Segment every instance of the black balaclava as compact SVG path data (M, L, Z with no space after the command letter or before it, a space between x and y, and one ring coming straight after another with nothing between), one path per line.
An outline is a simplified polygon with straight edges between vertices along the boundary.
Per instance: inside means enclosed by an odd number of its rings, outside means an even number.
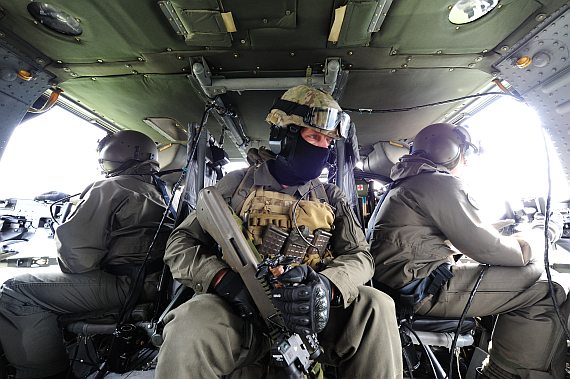
M278 155L275 161L269 163L269 170L274 177L280 184L289 186L296 185L302 185L313 179L317 178L321 173L326 164L330 149L313 145L306 141L301 135L299 130L295 146L286 157Z

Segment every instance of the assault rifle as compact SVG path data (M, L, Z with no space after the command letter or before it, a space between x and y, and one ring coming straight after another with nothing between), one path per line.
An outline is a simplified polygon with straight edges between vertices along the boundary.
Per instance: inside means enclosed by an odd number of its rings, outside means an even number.
M279 312L274 306L270 298L270 286L265 278L256 279L259 262L220 193L215 187L206 187L199 194L196 209L198 219L203 229L212 236L222 249L223 259L240 275L249 291L269 331L269 335L275 342L271 349L271 353L277 364L284 368L289 378L302 378L310 373L311 365L311 360L317 357L320 353L318 342L315 335L300 336L287 330Z

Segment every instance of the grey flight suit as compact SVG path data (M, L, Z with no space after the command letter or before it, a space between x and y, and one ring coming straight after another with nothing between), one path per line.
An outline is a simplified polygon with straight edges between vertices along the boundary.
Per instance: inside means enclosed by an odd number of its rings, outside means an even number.
M402 377L401 348L393 301L385 294L364 285L373 275L373 261L363 234L357 224L344 195L335 185L325 184L326 194L335 211L334 231L331 240L333 254L336 258L321 272L341 291L345 303L341 306L331 308L330 318L326 327L318 336L324 352L319 359L324 363L339 366L340 378L379 378L390 379ZM164 342L160 350L156 374L157 378L193 377L207 379L231 374L236 369L235 363L242 352L244 322L232 309L226 301L217 295L206 293L215 274L229 266L210 249L215 242L202 229L193 212L172 234L168 242L165 260L176 280L193 288L198 295L167 315L164 331ZM264 190L280 192L298 196L309 190L309 184L284 188L275 180L265 162L253 173L254 185L263 186ZM245 175L244 170L229 173L216 185L228 203ZM247 371L268 352L269 341L256 333L253 347L244 366ZM254 374L250 372L245 377L259 377L260 373Z
M59 315L86 312L120 307L124 301L129 288L130 280L129 276L116 276L104 271L107 266L142 263L166 207L162 196L152 181L151 174L158 171L158 162L146 161L130 168L118 176L93 183L82 193L77 207L68 220L56 229L56 242L61 273L41 273L20 275L6 281L0 289L0 341L8 360L17 370L16 378L33 378L49 376L65 370L69 365L69 359L63 344L63 334L57 323ZM151 260L162 259L167 238L173 226L173 220L168 217L150 255ZM156 293L154 284L145 282L144 298Z
M435 296L429 296L415 307L418 314L439 317L460 317L483 266L478 264L456 264L453 255L461 253L482 264L491 265L483 277L467 316L499 315L492 338L491 359L503 369L524 379L545 378L563 379L566 348L566 337L558 320L550 297L548 283L541 279L544 269L542 259L544 242L530 238L501 236L493 227L481 221L477 204L463 181L449 173L449 169L414 155L404 157L392 168L391 177L394 181L401 179L388 194L378 213L371 242L371 251L375 258L375 280L398 290L413 281L427 277L432 271L444 262L452 263L451 271L454 275ZM565 313L570 302L565 302L569 286L569 275L554 273L557 302L562 303Z

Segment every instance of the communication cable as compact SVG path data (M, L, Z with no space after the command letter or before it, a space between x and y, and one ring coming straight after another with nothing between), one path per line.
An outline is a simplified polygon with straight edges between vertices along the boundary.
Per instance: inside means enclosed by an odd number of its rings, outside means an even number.
M455 352L458 336L462 325L465 319L467 313L472 303L475 294L480 284L485 273L489 269L490 265L486 264L481 271L468 300L460 318L457 326L452 344L450 351L451 353L448 375L448 378L452 378L453 358ZM458 366L458 373L459 371L459 364Z
M549 232L549 228L551 197L552 186L551 175L550 156L548 150L547 141L544 128L541 128L546 155L547 165L548 191L546 205L544 224L545 247L544 256L544 263L550 290L551 298L552 298L556 313L569 341L570 339L570 332L567 325L567 322L561 312L559 304L556 298L550 270L550 265L548 256L550 243Z
M518 101L523 101L525 100L521 97L513 94L501 92L487 92L489 93L476 94L448 100L406 108L390 109L381 110L379 109L368 109L360 108L362 109L350 108L343 108L344 111L349 112L357 112L361 114L390 113L410 111L430 107L452 103L469 99L474 98L486 96L507 96L513 98Z

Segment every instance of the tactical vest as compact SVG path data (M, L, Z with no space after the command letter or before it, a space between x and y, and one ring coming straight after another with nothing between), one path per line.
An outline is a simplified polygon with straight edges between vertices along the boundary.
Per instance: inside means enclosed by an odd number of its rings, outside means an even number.
M331 235L329 231L333 228L334 213L328 204L325 190L321 187L310 192L310 201L300 201L296 210L297 215L293 221L292 212L300 197L273 191L269 191L253 183L253 174L256 167L252 167L248 171L233 196L231 202L232 208L239 198L243 198L239 204L235 205L236 212L244 222L247 227L248 234L263 257L271 257L281 253L298 259L296 263L308 264L317 270L322 269L322 263L330 261L331 255L326 248ZM311 182L312 189L320 184L317 179ZM308 245L299 234L299 231L314 247ZM294 224L297 220L298 231ZM315 192L323 197L319 198ZM304 221L301 225L299 220Z

